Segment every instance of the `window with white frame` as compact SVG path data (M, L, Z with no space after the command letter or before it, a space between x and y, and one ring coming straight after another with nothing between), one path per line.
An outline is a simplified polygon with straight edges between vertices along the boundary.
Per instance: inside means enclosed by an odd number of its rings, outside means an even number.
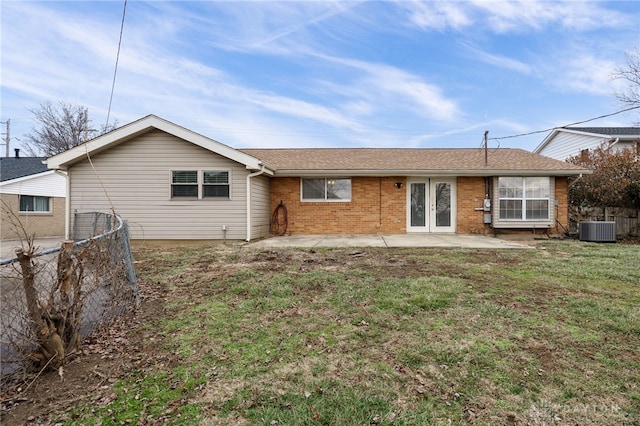
M186 171L172 171L171 198L182 198L201 199L205 198L212 199L230 199L230 171L204 171L188 170Z
M498 179L499 215L499 219L506 221L546 221L550 219L551 193L551 179L548 177L501 177Z
M229 198L230 193L229 180L229 171L203 171L203 198Z
M39 196L19 195L19 212L30 212L47 213L51 213L51 205L49 197Z
M301 197L302 201L325 202L347 202L351 201L351 178L303 178L301 181Z

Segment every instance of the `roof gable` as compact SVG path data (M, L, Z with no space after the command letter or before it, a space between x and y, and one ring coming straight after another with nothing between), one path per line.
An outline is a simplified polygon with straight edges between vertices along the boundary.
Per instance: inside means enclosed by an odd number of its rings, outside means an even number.
M160 130L246 166L249 170L259 170L264 168L263 163L258 159L248 154L241 152L221 143L153 115L149 115L145 117L114 130L73 148L51 157L46 160L48 168L65 170L70 166L85 159L87 154L92 155L102 152L154 129ZM272 170L265 170L268 174L272 174Z
M47 165L43 163L46 159L46 157L4 157L0 159L0 182L21 178L27 176L33 175L48 171Z
M458 148L452 149L351 148L323 148L318 149L246 149L242 151L258 158L275 166L277 176L318 176L330 174L358 175L362 176L425 175L485 176L498 175L575 175L591 172L578 166L532 153L521 149L491 149L487 151L487 162L485 166L485 150L476 148L466 149Z
M561 128L556 128L551 131L539 145L532 151L539 154L559 133L564 132L599 139L614 139L618 138L622 140L635 140L640 139L640 127L565 127Z

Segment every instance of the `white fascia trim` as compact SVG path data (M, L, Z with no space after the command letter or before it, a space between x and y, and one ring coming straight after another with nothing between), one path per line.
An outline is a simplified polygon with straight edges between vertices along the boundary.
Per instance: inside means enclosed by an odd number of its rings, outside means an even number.
M1 182L0 183L0 187L12 184L19 183L24 181L47 176L55 173L55 171L53 170L43 172L29 175L14 179Z
M87 152L91 155L98 153L112 146L123 142L148 131L153 128L160 130L244 165L251 170L261 170L261 160L241 152L219 142L177 125L154 115L149 115L71 149L47 159L46 163L49 168L66 170L68 166L80 160L86 156Z
M544 139L533 151L535 153L539 154L542 149L558 134L561 129L553 129Z

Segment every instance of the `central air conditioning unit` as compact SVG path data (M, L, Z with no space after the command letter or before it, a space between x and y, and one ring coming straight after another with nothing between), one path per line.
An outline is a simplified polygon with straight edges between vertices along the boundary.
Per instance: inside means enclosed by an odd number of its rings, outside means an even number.
M591 221L587 222L578 222L579 240L581 241L596 242L616 242L616 223L609 221Z

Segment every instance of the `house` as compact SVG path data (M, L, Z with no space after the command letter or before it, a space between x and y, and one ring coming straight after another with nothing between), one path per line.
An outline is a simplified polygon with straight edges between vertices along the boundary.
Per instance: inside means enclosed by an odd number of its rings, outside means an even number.
M309 149L235 149L155 116L150 115L48 159L48 168L66 171L69 177L69 211L115 211L129 221L132 239L197 240L219 239L248 240L269 236L271 217L281 202L288 210L288 234L399 234L411 232L447 232L468 233L541 232L562 233L567 224L567 177L590 172L577 166L519 149L379 149L353 148ZM69 217L67 227L73 226Z
M553 129L542 142L535 148L534 152L548 157L560 160L566 160L570 157L575 156L586 150L592 150L604 144L606 144L614 150L628 148L632 149L636 153L640 154L640 127L566 127Z
M34 234L38 237L63 237L65 228L66 177L58 172L48 169L45 163L46 157L21 157L17 148L14 157L6 157L0 158L0 217L0 239L18 239L22 234L16 228L18 220L29 236Z

